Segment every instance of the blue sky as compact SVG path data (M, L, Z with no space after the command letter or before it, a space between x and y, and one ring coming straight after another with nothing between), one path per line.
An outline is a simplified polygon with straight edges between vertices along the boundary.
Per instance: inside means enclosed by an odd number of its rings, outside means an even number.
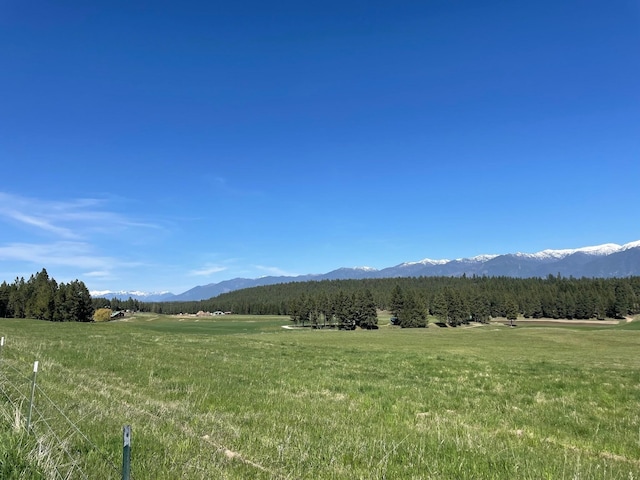
M44 267L57 281L83 280L91 290L118 289L183 292L191 287L237 277L325 272L344 266L386 267L409 261L629 242L640 239L640 5L636 0L589 1L476 1L168 2L15 1L0 3L0 281L32 274Z

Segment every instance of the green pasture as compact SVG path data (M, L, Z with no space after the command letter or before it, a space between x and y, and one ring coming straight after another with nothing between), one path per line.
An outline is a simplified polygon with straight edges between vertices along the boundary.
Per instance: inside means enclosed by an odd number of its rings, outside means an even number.
M140 314L120 321L101 324L55 323L28 320L0 319L0 335L7 337L0 362L1 400L0 472L25 471L19 478L50 478L57 449L63 447L79 464L69 478L119 478L123 424L132 425L132 479L472 479L638 479L640 470L640 322L593 327L484 325L475 327L404 330L384 325L376 331L288 330L289 318L240 316L184 318ZM18 382L24 390L34 360L39 360L38 386L86 436L70 433L55 410L45 416L47 422L62 432L39 443L35 438L43 425L35 423L33 436L25 436L19 428L27 406L14 400L8 382ZM13 370L24 370L22 381Z

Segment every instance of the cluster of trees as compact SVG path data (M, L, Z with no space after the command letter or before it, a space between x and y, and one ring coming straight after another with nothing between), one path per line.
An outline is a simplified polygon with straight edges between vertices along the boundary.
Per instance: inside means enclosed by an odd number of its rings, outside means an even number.
M371 291L364 289L348 295L341 291L329 296L323 292L315 296L308 295L304 293L290 302L289 309L291 319L295 324L308 325L317 328L335 328L352 330L358 327L365 329L377 329L377 311L375 302Z
M242 314L291 315L298 299L304 295L322 305L322 298L351 297L359 292L367 290L371 293L377 309L392 311L405 326L417 326L421 321L421 316L428 314L452 326L471 321L483 322L493 317L514 318L521 316L527 318L586 319L620 318L640 312L640 277L603 279L550 276L544 278L464 277L426 277L298 282L245 289L227 293L205 301L193 302L140 303L140 310L170 314L222 310ZM398 308L396 287L401 291L405 304Z
M396 285L391 293L389 309L393 315L391 320L392 324L398 325L404 328L418 328L427 326L427 310L423 302L412 291L404 292L400 286Z
M117 298L109 299L104 298L100 297L92 298L92 304L95 309L101 309L105 308L114 311L120 311L124 310L133 311L139 311L141 308L141 302L138 300L130 297L126 300L122 300Z
M88 290L83 282L76 280L69 283L58 283L48 275L47 270L43 270L25 281L23 277L17 278L11 285L4 282L0 285L0 317L7 318L33 318L57 322L72 321L86 322L92 320L93 311L92 300Z

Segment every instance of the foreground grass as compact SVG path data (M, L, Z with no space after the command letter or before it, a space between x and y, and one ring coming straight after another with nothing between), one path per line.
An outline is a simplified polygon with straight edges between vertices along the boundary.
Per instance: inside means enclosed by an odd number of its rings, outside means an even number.
M2 425L2 430L0 433L0 478L5 479L17 479L21 478L36 479L46 479L43 468L39 468L37 464L36 452L37 448L35 440L22 431L22 433L8 430L6 425Z
M508 327L494 325L463 329L404 330L385 328L375 331L290 331L280 328L288 319L275 317L226 317L211 319L182 319L144 315L126 321L103 324L56 324L26 320L0 320L0 334L8 338L2 361L22 366L28 376L33 360L40 360L39 385L95 445L89 447L77 434L60 438L67 451L81 459L88 478L118 478L122 424L133 425L132 479L279 478L595 478L640 478L640 334L635 322L618 327L598 328Z

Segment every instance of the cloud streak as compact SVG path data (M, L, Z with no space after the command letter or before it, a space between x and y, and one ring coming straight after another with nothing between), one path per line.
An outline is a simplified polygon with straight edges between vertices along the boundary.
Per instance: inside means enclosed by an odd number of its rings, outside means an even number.
M227 270L227 267L216 265L209 265L199 269L193 270L189 272L189 275L196 276L208 276Z
M0 192L0 218L15 222L25 227L34 229L39 233L49 235L61 240L78 240L89 237L92 233L108 231L112 229L119 230L129 228L161 228L151 223L136 221L118 213L106 210L104 200L84 198L67 201L47 201Z
M39 229L52 233L57 236L64 238L73 239L78 237L72 230L54 225L48 220L45 218L26 214L19 211L10 209L11 208L0 208L0 213L20 223L38 228Z
M16 271L38 270L43 267L54 268L65 276L78 278L85 277L97 282L118 279L126 272L147 272L150 267L141 261L148 251L140 249L139 244L149 238L141 232L163 228L155 224L133 218L127 214L122 214L111 209L108 200L83 198L59 201L20 196L0 191L0 226L5 233L6 242L0 242L0 261ZM129 262L125 257L135 258Z
M22 243L12 243L0 246L0 260L7 261L16 261L27 262L37 265L54 265L94 270L99 269L105 269L116 263L114 259L107 257L95 255L89 244L81 242L57 242L50 244Z

